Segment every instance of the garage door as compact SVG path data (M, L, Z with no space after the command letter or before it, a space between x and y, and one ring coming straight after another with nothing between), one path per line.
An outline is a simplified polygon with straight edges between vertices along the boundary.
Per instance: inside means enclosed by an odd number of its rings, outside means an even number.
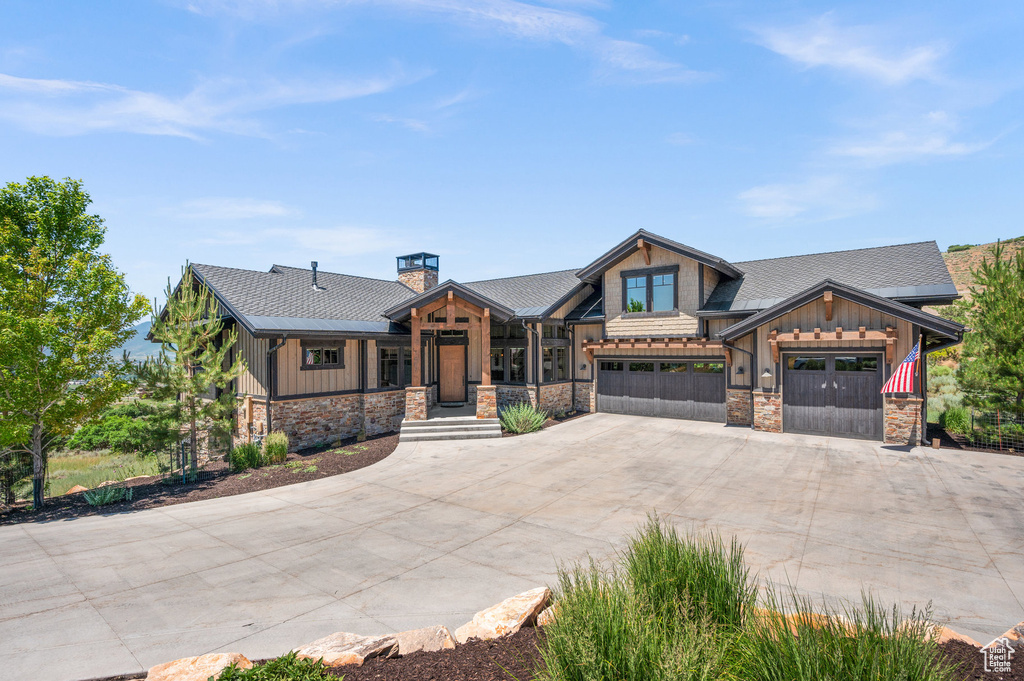
M872 353L829 354L821 353L796 353L783 355L783 427L788 432L829 435L881 440L883 428L882 397L880 391L883 383L881 355Z
M602 412L726 422L725 398L726 386L724 361L660 360L641 359L637 360L598 360L597 409Z

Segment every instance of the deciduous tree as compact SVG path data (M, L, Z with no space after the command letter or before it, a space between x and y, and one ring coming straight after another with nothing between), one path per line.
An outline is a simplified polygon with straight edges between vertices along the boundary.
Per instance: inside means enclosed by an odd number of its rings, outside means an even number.
M91 200L78 181L67 179L59 183L47 177L30 177L24 184L10 183L0 189L0 415L0 445L31 453L33 469L33 498L35 509L43 506L47 455L53 438L69 435L77 426L131 391L132 385L124 358L116 358L112 352L132 336L133 326L150 308L144 297L131 294L122 274L113 267L109 256L99 253L106 232L101 217L86 212Z

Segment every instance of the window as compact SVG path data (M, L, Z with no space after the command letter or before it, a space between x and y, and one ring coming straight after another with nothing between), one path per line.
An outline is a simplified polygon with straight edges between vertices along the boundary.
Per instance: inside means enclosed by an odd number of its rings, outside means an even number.
M551 346L542 348L542 357L543 379L546 382L562 381L568 379L567 362L568 347L559 346Z
M629 362L629 371L634 372L654 372L654 362Z
M492 347L490 351L490 366L491 380L497 382L505 382L505 376L506 349L502 347Z
M466 330L455 330L447 329L445 330L441 330L438 332L439 336L444 337L462 337L466 336Z
M825 357L789 356L787 359L787 369L797 371L825 371Z
M694 373L706 373L719 374L724 373L724 363L714 362L696 362L692 364Z
M302 363L301 370L324 369L333 369L344 368L342 347L336 346L302 346Z
M526 348L522 347L516 348L509 348L509 370L508 383L526 383Z
M411 347L381 347L378 352L379 358L378 388L400 388L412 384L412 362Z
M685 373L687 370L687 365L684 363L670 363L662 362L660 365L660 372L665 373Z
M650 312L669 312L678 308L677 291L677 280L678 266L672 266L625 272L622 273L623 298L622 303L624 313Z
M509 339L526 339L527 335L527 330L520 324L512 324L507 327Z
M873 372L877 371L877 356L850 356L846 357L835 357L835 371L862 372Z
M622 371L624 366L624 362L612 361L600 361L600 371Z
M544 324L542 330L542 338L547 339L564 339L568 338L568 335L566 327L561 325Z
M490 335L492 339L503 339L507 338L507 329L505 325L497 324L491 324Z

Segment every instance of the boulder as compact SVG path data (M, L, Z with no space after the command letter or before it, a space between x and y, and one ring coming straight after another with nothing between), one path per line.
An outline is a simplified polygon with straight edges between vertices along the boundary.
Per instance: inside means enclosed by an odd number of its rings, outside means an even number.
M113 485L119 484L119 482L117 481L112 480L108 480L100 483L95 487L97 488L101 488Z
M537 626L546 626L554 622L556 617L555 606L553 605L544 609L538 616L536 622Z
M449 629L442 625L435 626L402 632L395 635L398 645L398 655L404 655L420 651L432 652L447 649L455 649L456 642Z
M76 485L66 491L65 494L71 494L83 492L88 490L88 488L81 485Z
M532 625L536 622L537 616L546 606L551 596L550 590L544 586L520 594L475 614L472 620L457 629L455 635L458 642L462 644L472 638L487 640L506 636L517 632L524 626Z
M940 645L950 641L960 641L979 648L982 645L970 637L959 633L945 626L936 626L934 635L936 642Z
M398 653L398 642L394 636L365 636L344 632L339 632L294 649L299 658L322 659L327 666L334 667L346 665L362 665L365 660L380 656L391 657Z
M991 646L1004 638L1008 640L1012 646L1016 648L1018 643L1024 645L1024 620L1022 622L1014 626L988 644L986 648Z
M207 681L211 676L215 678L226 668L232 664L244 669L252 669L253 663L240 653L218 653L186 658L158 665L151 668L146 677L146 681Z

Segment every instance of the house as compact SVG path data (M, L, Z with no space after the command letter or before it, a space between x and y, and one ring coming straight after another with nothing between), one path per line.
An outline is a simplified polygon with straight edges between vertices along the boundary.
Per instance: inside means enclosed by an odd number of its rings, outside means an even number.
M266 272L193 264L191 272L211 289L240 337L234 351L242 353L248 368L232 387L239 399L238 436L281 429L300 447L335 440L362 431L371 435L397 430L403 424L427 419L440 406L473 404L478 418L494 418L504 405L526 401L555 412L577 410L703 420L773 432L791 432L874 439L897 445L922 441L926 372L923 360L912 394L881 395L881 385L918 342L922 355L960 342L963 326L921 310L923 306L948 304L958 296L935 242L927 242L733 263L641 229L583 268L475 282L439 281L439 256L425 252L399 257L396 282L276 265Z

